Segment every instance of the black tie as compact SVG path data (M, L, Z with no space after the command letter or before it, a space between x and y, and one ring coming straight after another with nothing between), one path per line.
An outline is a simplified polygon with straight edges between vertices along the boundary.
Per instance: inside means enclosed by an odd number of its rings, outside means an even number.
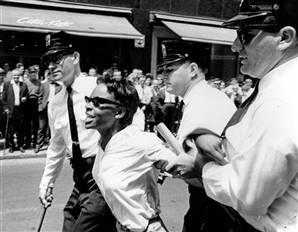
M241 120L247 111L249 106L254 100L257 95L258 92L259 82L257 82L255 88L253 92L240 106L233 115L225 127L222 133L222 137L224 137L226 132L227 128L236 124L241 121Z
M73 102L71 94L72 93L72 89L69 85L69 87L67 87L68 97L67 101L68 111L70 127L71 135L72 140L73 144L78 144L79 142L77 129L75 116L73 106Z
M72 88L71 87L67 87L68 97L67 101L69 120L71 133L72 143L72 156L71 163L74 170L74 180L78 186L80 186L81 190L86 189L86 187L90 193L93 189L97 189L97 186L92 176L92 174L91 170L88 166L88 159L84 159L83 160L79 142L77 129L75 116L73 106L73 102L71 94L72 90ZM93 163L92 161L92 165L93 167Z

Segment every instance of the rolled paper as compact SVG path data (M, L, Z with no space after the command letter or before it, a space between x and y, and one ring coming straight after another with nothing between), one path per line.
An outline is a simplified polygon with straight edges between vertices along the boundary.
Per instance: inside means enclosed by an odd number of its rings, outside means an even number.
M183 152L183 148L182 147L178 141L174 136L171 131L167 128L165 124L161 122L156 127L157 130L165 140L171 147L176 155L178 155Z

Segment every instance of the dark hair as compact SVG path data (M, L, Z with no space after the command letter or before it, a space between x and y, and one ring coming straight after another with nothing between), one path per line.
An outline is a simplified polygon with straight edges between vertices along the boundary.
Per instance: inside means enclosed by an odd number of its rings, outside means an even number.
M24 67L23 63L20 62L16 64L16 68L19 68L23 66Z
M116 80L112 78L104 78L103 81L107 88L108 92L114 94L115 100L121 103L121 104L126 110L124 117L120 120L120 122L123 126L124 127L132 123L133 117L136 111L140 101L139 98L137 91L131 81L125 79L125 78L120 80Z

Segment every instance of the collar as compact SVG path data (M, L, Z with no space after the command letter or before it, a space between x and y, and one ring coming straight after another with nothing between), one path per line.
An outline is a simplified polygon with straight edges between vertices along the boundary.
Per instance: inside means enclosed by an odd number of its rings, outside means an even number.
M81 73L80 72L79 76L74 79L74 81L71 86L72 90L73 91L77 93L80 93L82 89L83 87L84 89L84 85L82 83L83 79L87 77L85 74Z
M106 151L110 145L111 144L115 144L118 142L116 141L121 141L126 140L124 139L131 137L129 136L135 135L136 132L140 132L141 130L136 126L132 124L129 125L123 129L119 131L116 134L115 133L107 144L105 150Z
M193 97L192 97L198 90L198 88L202 88L203 86L207 85L207 81L205 80L199 80L192 82L192 83L188 89L187 90L183 98L184 105L185 104L186 104L190 102Z
M298 57L296 57L292 59L275 68L268 73L262 78L260 79L259 86L259 92L263 91L264 90L268 87L277 84L282 83L286 81L290 81L291 82L290 78L297 78L293 74L298 72Z
M11 84L20 86L20 81L18 84L16 83L15 82L13 79L9 82L11 82Z

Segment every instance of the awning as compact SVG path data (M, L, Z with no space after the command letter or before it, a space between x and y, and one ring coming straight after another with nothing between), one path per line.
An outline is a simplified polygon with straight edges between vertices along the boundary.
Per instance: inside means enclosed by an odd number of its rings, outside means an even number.
M21 31L40 32L54 32L62 30L66 31L71 34L86 36L129 39L142 39L143 35L135 29L125 17L94 14L80 13L71 12L67 11L38 9L21 7L5 6L0 6L0 29Z
M184 40L201 42L218 44L231 45L235 39L236 37L236 31L231 29L224 28L213 26L202 25L189 23L176 22L172 21L161 20L162 23L166 25L169 29L179 36Z

